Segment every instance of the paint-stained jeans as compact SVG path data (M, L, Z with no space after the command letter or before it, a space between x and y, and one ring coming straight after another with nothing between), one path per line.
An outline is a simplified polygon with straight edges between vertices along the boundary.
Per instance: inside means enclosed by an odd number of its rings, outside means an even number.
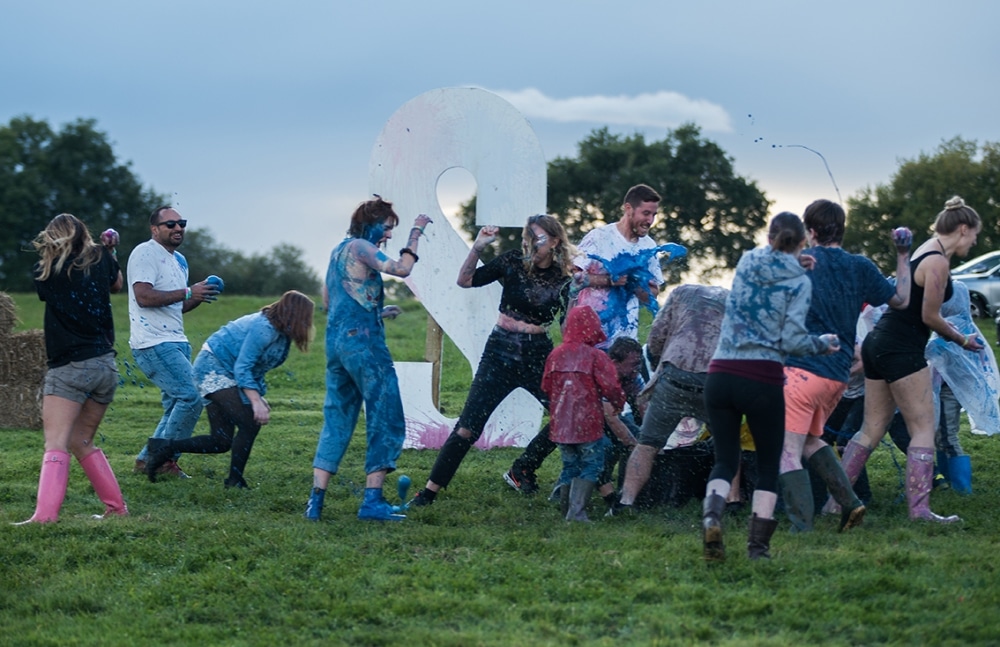
M611 443L607 437L603 437L593 442L573 444L559 444L563 464L563 468L558 482L569 485L574 477L597 483L604 468L606 453Z
M191 345L186 342L165 342L149 348L132 350L135 362L148 378L152 382L161 390L161 399L164 412L152 436L158 438L177 440L187 439L191 436L203 409L203 400L195 383L191 361ZM144 447L136 459L145 461L148 457L148 450Z
M312 467L336 473L353 434L359 416L361 405L365 404L367 445L365 464L366 475L381 470L394 470L405 438L405 424L397 376L385 341L384 332L378 314L349 306L331 313L326 335L327 363L326 376L327 390L324 407L324 424Z

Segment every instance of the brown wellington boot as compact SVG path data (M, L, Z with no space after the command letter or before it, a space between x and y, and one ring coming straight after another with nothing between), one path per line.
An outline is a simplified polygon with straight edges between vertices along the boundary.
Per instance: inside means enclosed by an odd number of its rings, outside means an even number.
M704 499L703 506L703 517L702 521L704 560L714 562L720 562L725 560L725 553L721 520L726 508L726 498L713 492Z
M766 559L770 559L769 547L771 539L778 524L777 520L773 519L765 519L753 514L750 520L747 546L748 550L748 556L750 560Z

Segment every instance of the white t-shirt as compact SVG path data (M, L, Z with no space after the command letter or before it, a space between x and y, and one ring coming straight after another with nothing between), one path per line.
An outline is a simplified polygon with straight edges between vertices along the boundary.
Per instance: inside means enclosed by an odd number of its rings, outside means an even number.
M188 283L188 270L186 261L180 253L170 251L152 239L134 247L127 262L127 273L129 300L130 338L129 342L131 349L142 349L168 342L187 342L183 325L183 301L160 307L140 307L136 300L134 286L136 282L149 283L155 290L168 291L186 288Z
M612 223L594 229L587 233L577 247L580 254L574 259L574 263L578 268L592 274L607 274L607 270L596 260L588 258L588 254L610 261L623 252L633 254L640 251L657 247L655 241L647 235L640 238L634 243L626 239L617 228L616 224ZM605 313L609 306L614 307L614 301L609 299L611 292L606 288L584 288L578 295L576 305L589 305L600 315L607 341L600 347L606 347L615 339L622 336L638 339L639 299L633 292L628 298L625 313ZM649 272L660 284L664 281L658 258L654 255L649 259L648 266Z

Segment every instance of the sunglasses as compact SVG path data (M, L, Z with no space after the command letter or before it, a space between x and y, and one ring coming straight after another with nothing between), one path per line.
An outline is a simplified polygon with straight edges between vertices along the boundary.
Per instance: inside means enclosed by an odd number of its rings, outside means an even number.
M169 220L158 223L157 222L157 226L165 226L169 229L174 229L176 225L183 229L186 228L187 220L183 219L178 220Z

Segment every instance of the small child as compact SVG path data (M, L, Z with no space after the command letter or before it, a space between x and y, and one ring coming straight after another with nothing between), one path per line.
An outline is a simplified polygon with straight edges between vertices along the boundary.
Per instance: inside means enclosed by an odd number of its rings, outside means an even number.
M589 521L585 510L587 502L604 467L605 455L609 442L604 433L604 412L602 399L608 400L617 414L623 409L626 397L620 384L613 361L595 345L606 340L598 315L590 306L576 306L568 312L562 344L547 357L541 388L550 398L550 439L559 446L563 460L563 468L560 478L562 512L567 521Z

